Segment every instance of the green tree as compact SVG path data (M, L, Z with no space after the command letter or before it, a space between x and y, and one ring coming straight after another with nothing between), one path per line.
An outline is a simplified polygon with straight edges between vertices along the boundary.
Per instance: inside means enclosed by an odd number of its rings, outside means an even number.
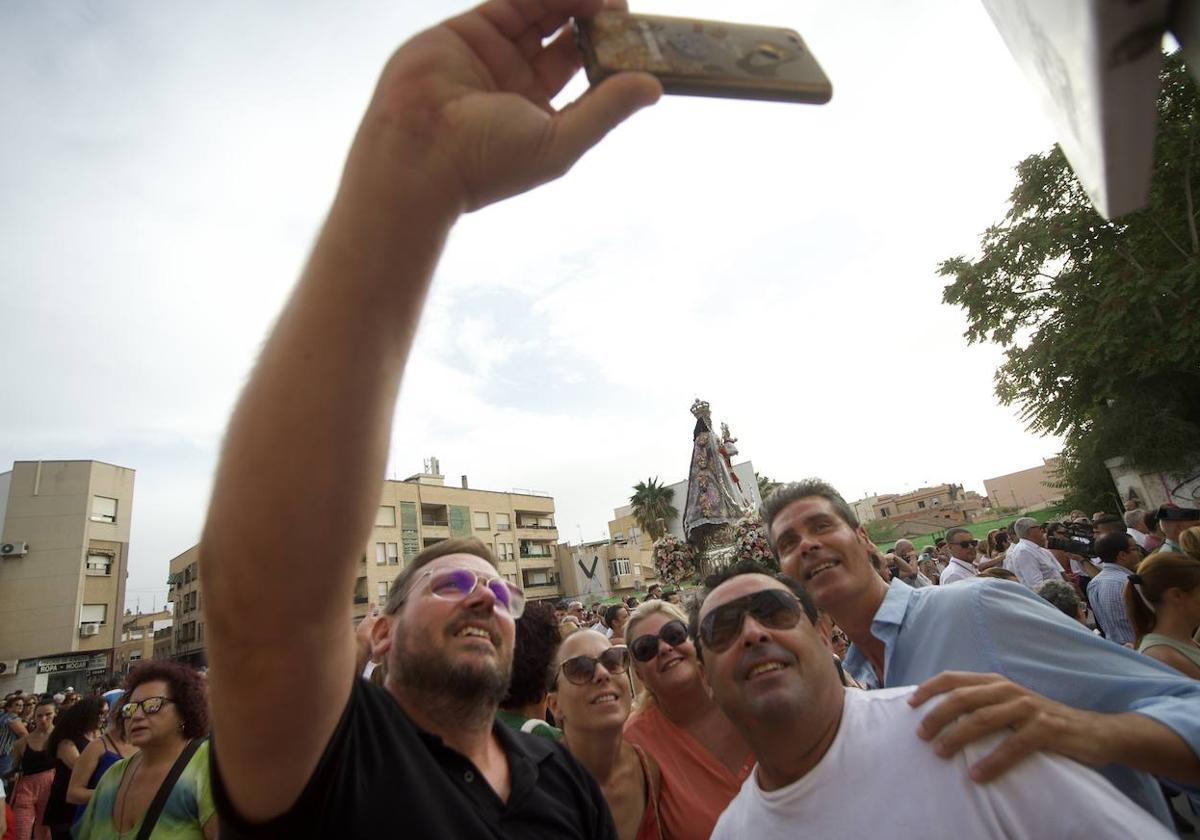
M760 498L764 500L768 497L773 490L781 484L770 479L770 478L755 472L755 476L759 492Z
M1200 459L1200 244L1196 201L1200 194L1200 95L1177 54L1165 58L1159 102L1155 169L1147 208L1110 222L1096 214L1059 147L1028 157L1016 167L1017 179L1004 220L983 232L979 259L958 256L940 263L939 274L955 279L944 288L943 300L966 309L968 342L991 341L1005 347L1005 361L995 373L995 391L1002 405L1016 404L1031 431L1064 436L1061 478L1071 505L1111 508L1115 492L1103 460L1121 455L1146 470L1184 469Z
M659 485L657 476L634 486L634 492L630 499L634 515L640 527L655 541L666 532L665 524L678 516L678 511L672 504L674 492L671 488Z

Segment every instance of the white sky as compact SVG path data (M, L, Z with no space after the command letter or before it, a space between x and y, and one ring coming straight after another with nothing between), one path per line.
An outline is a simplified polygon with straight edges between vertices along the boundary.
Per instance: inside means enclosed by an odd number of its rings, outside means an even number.
M642 11L785 25L799 30L835 84L833 102L824 107L670 98L624 125L560 182L462 220L442 262L401 395L388 474L403 478L435 454L452 484L465 472L474 488L535 488L555 495L562 538L598 539L636 481L656 475L669 483L686 477L694 397L707 399L759 471L779 480L822 475L851 498L951 480L981 491L983 478L1037 465L1058 450L1058 440L1034 437L991 393L999 348L965 345L963 312L941 304L940 259L976 251L979 233L1002 216L1018 160L1053 144L1052 131L980 3L957 0L826 2L659 0ZM262 340L302 264L334 189L344 154L380 67L397 43L460 8L447 2L279 2L7 3L0 5L0 292L4 326L0 389L11 408L0 413L0 465L28 459L95 458L136 469L129 606L162 604L168 560L198 539L223 424Z

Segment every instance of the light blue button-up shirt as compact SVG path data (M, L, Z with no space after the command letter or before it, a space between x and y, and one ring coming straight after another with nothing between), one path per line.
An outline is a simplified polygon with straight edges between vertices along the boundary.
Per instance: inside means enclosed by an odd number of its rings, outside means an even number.
M1025 587L1009 581L975 578L953 586L916 589L893 582L871 625L871 633L885 645L883 686L868 660L854 644L848 651L843 668L869 688L915 685L945 670L997 673L1041 695L1076 708L1105 713L1139 712L1171 728L1200 755L1200 683L1150 658L1096 636ZM1173 826L1162 794L1153 776L1123 766L1111 765L1097 769L1123 792L1169 827Z
M1100 573L1095 576L1088 585L1087 594L1089 603L1101 628L1109 640L1121 645L1136 642L1136 633L1129 618L1124 598L1124 587L1133 572L1117 563L1104 563Z

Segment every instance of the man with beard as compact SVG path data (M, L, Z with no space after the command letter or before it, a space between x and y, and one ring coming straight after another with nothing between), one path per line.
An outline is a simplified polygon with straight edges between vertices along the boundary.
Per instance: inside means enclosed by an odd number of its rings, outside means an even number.
M806 591L795 582L763 573L762 567L747 563L719 572L708 579L702 598L690 613L690 629L711 695L753 749L758 764L718 820L713 839L854 837L884 834L896 837L1011 837L1168 838L1174 835L1124 797L1095 772L1059 755L1035 754L1019 770L990 785L976 785L969 777L970 765L1004 739L997 734L946 761L916 734L921 713L911 706L912 686L869 692L843 687L815 623L818 614ZM897 769L940 795L934 808L922 797L894 797Z
M262 349L227 429L199 551L207 620L214 741L213 782L224 840L242 837L612 837L612 820L597 786L557 743L501 728L494 716L507 681L522 593L496 573L488 551L474 543L444 543L404 569L372 634L374 653L387 661L388 677L382 688L357 680L352 605L363 552L376 518L401 379L441 250L460 216L555 180L622 121L661 96L662 86L648 73L624 73L605 78L561 111L553 103L582 65L570 18L597 15L607 0L491 0L413 37L393 54L383 70L349 151L339 186L308 263ZM527 248L543 248L544 229L533 220L520 237Z
M812 479L778 488L764 503L763 519L784 573L803 583L818 608L828 613L853 642L844 661L845 670L870 689L921 684L911 699L918 705L937 695L946 694L923 719L919 733L947 758L978 738L1013 729L1013 734L972 768L972 779L991 782L1038 749L1057 752L1096 768L1122 792L1170 827L1170 816L1154 774L1195 789L1200 783L1200 684L1095 635L1022 586L1001 580L975 580L965 584L914 589L898 583L885 584L870 566L873 545L844 499L828 483Z

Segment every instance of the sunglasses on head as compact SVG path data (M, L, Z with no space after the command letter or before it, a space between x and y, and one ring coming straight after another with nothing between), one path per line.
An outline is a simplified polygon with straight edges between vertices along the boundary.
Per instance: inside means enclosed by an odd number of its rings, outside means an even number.
M610 675L623 674L627 672L630 662L630 650L624 646L613 646L596 657L581 655L565 660L560 667L561 672L571 684L586 685L594 679L597 665L603 666Z
M968 547L974 547L979 544L979 540L976 539L966 540L966 541L950 543L952 545L963 548Z
M672 647L677 647L688 640L688 631L683 622L676 619L669 621L661 627L657 634L646 634L635 639L630 647L633 656L637 661L645 663L653 660L658 655L660 639Z
M772 629L789 629L797 625L803 612L802 606L794 594L785 590L772 588L763 590L736 599L713 609L700 621L699 636L703 647L714 652L722 652L731 646L740 632L746 615L752 616L759 624Z
M500 577L488 577L470 569L446 569L426 572L431 593L439 599L450 601L463 601L474 592L477 586L481 583L492 593L498 605L515 620L523 614L525 603L525 594L518 586Z

